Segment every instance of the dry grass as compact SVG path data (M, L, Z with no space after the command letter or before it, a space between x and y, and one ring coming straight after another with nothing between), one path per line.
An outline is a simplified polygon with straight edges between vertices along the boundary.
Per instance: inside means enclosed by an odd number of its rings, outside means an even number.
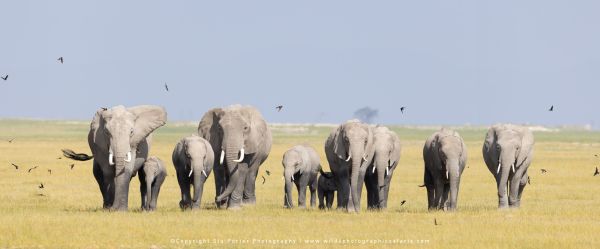
M417 187L422 181L422 142L433 131L395 128L403 143L402 159L393 180L388 211L381 212L364 211L358 215L335 211L283 209L283 188L281 158L284 151L293 145L306 142L317 148L327 169L322 146L330 128L317 127L295 130L274 130L274 145L269 158L260 171L268 180L263 186L259 177L257 187L258 205L235 212L213 209L214 187L212 176L206 186L202 210L197 212L181 212L178 207L180 195L170 158L174 144L183 136L194 132L195 127L188 125L169 125L156 131L152 153L167 162L169 175L162 188L157 211L153 213L139 213L139 182L134 178L130 191L130 213L112 213L101 210L101 197L91 171L91 162L75 162L59 159L61 147L90 153L86 140L88 122L0 121L0 139L17 138L12 142L0 141L0 231L0 247L95 248L145 248L246 247L250 246L261 247L254 239L277 240L293 240L295 244L265 246L292 248L300 247L313 248L317 246L304 240L320 240L319 248L333 248L349 246L368 248L403 247L434 248L548 248L569 247L590 248L599 246L600 218L595 208L600 206L600 177L592 177L593 170L600 160L594 157L600 150L600 134L591 132L535 133L537 141L535 156L530 173L532 183L525 188L521 210L498 211L496 193L492 177L483 163L480 150L485 131L481 129L461 130L469 148L469 162L462 179L459 197L459 211L455 213L427 212L425 189ZM385 244L359 244L355 242L324 244L334 240L409 240ZM212 243L185 245L183 240L208 240ZM40 167L27 174L27 169L36 165ZM548 173L541 175L540 168L548 169ZM41 181L46 187L42 190L37 187ZM20 165L17 171L9 163ZM400 206L400 200L407 200L406 205ZM72 171L69 166L72 162L76 165ZM273 173L266 177L265 169ZM434 218L441 224L435 227ZM52 169L51 176L46 169ZM237 244L230 240L240 240ZM421 245L418 240L426 240ZM363 210L366 201L363 197Z

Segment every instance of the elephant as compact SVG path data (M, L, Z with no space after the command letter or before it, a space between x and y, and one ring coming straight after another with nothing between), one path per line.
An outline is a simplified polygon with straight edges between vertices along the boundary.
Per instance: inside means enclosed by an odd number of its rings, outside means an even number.
M158 196L162 185L167 175L166 169L163 162L159 158L155 156L150 156L146 161L143 166L143 170L140 170L139 175L140 177L145 179L146 187L146 195L144 203L145 205L142 206L142 210L150 211L154 211L156 209Z
M175 168L179 185L181 192L181 200L179 204L184 211L187 208L196 209L200 208L204 185L214 166L214 153L212 147L209 142L198 135L194 134L180 140L175 147L172 154L172 161ZM192 199L190 195L190 185L193 185L194 190Z
M391 179L400 159L401 153L401 149L400 140L394 132L383 126L376 126L373 133L374 141L374 156L373 161L367 170L365 177L365 183L367 190L367 201L369 209L383 209L387 208L388 193L389 193Z
M373 127L370 126L357 120L350 120L335 128L330 134L325 143L324 148L331 170L334 175L338 188L337 209L345 209L349 212L359 212L362 188L367 167L372 163L374 151L373 140Z
M167 119L167 114L164 108L158 106L144 105L127 108L121 105L110 108L102 108L97 111L91 123L88 135L88 143L93 155L93 174L99 186L103 199L103 208L113 210L124 211L128 210L128 202L129 184L132 177L141 169L147 158L151 143L151 133L166 123ZM145 200L147 188L145 178L139 175L142 206L146 206Z
M507 204L512 208L519 208L522 193L527 183L528 176L527 172L533 157L534 138L532 133L527 127L509 124L495 124L487 132L482 151L485 162L489 170L495 178L498 192L499 203L498 208L507 208ZM507 198L507 190L509 192Z
M458 132L448 129L442 128L441 130L434 133L426 140L423 150L424 168L424 183L427 189L428 205L429 210L438 209L444 209L444 205L448 211L455 211L457 207L457 202L460 180L463 171L467 162L467 149L465 144Z
M332 172L325 172L320 169L320 175L318 179L318 185L317 189L319 201L319 209L331 209L333 202L334 196L337 189L336 183Z
M315 149L307 145L296 145L284 153L282 163L284 170L284 177L285 181L284 192L284 206L291 209L294 205L292 198L292 183L294 183L298 191L298 208L306 208L306 187L308 186L311 193L310 206L314 208L316 204L317 176L321 168L319 155L317 153Z
M256 108L249 106L233 105L223 108L214 108L205 113L199 124L198 134L210 143L214 151L215 158L220 158L213 166L215 178L216 196L215 201L218 208L225 206L230 209L240 209L242 202L246 205L252 205L256 203L255 188L255 183L260 165L266 160L270 152L272 143L272 137L270 129L260 113Z

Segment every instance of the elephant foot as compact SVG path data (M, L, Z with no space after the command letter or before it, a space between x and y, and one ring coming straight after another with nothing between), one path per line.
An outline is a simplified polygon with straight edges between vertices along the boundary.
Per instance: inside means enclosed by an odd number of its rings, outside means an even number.
M242 204L242 205L249 206L256 205L256 199L254 198L250 199L243 199Z
M233 206L229 206L228 205L227 210L238 211L242 209L243 208L239 205L231 205Z

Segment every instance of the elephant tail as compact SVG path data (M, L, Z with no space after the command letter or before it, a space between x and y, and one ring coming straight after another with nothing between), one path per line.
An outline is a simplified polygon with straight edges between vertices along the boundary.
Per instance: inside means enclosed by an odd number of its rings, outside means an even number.
M83 153L76 153L73 151L69 149L62 149L63 155L68 158L73 160L80 161L87 161L93 159L93 156L88 155Z

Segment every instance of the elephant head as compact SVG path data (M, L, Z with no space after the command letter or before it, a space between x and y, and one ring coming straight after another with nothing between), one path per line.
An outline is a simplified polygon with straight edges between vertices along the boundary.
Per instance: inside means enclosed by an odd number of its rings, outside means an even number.
M194 134L194 135L182 139L182 150L185 156L184 161L186 161L186 169L188 173L189 171L188 177L191 177L195 170L196 172L195 179L200 179L200 173L206 178L209 176L206 174L212 170L212 165L210 165L209 161L212 160L214 153L211 146L207 143L200 137Z
M397 135L386 127L381 126L375 128L374 135L374 144L373 173L377 172L377 183L379 206L381 208L385 208L387 203L387 192L390 186L386 186L387 178L391 177L395 168L397 165L400 158L400 153L401 149L400 145L400 141Z
M292 192L293 182L297 180L294 177L294 175L301 175L306 172L310 171L310 159L307 154L301 149L296 146L291 149L285 152L283 156L282 163L284 168L285 190L285 201L284 206L291 208L294 205L292 199Z
M461 174L464 166L464 161L466 157L466 151L464 143L462 139L458 133L454 131L449 131L441 130L432 141L433 155L433 159L438 171L445 175L445 179L449 182L449 194L450 194L447 207L448 210L455 210L456 208Z
M350 173L350 196L351 194L354 210L348 211L360 211L360 195L359 190L362 186L363 179L359 179L361 175L364 177L364 172L373 159L374 150L373 141L374 143L372 127L357 120L351 120L339 126L333 134L333 153L339 158ZM338 176L341 183L348 182L348 174ZM347 193L340 192L338 198L346 198Z
M135 163L137 156L137 150L138 146L151 132L165 124L167 119L166 111L162 107L145 105L128 108L119 105L109 109L101 109L97 112L91 125L93 142L98 150L99 155L94 155L97 160L100 157L102 161L107 160L110 168L114 169L115 181L115 193L112 208L119 210L126 210L127 208L129 183L131 178L137 171ZM148 155L140 155L145 160ZM140 163L137 167L141 167Z

